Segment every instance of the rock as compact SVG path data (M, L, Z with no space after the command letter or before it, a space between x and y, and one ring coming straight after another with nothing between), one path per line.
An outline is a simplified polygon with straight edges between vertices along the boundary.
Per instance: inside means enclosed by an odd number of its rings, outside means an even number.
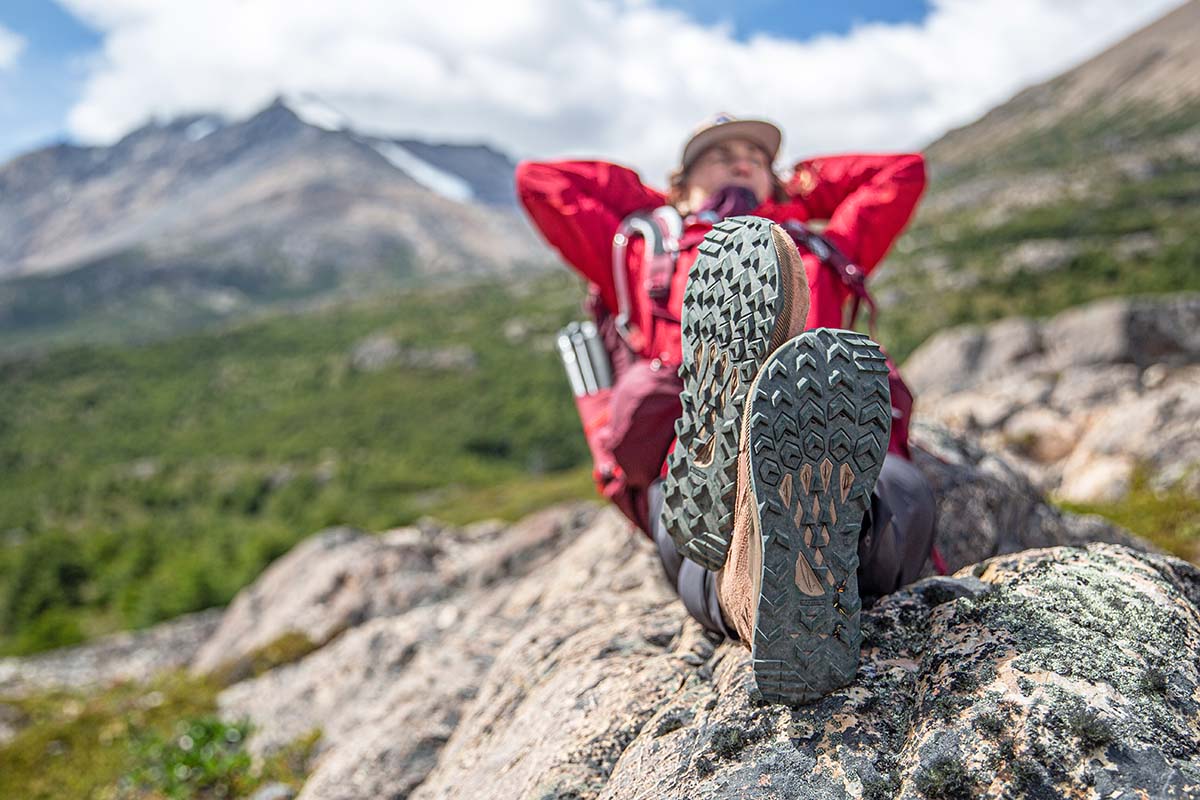
M1082 246L1078 241L1049 239L1031 239L1020 242L1003 257L999 266L1001 274L1010 275L1022 272L1029 273L1038 273L1054 271L1064 267L1082 251Z
M1049 405L1065 414L1087 413L1106 404L1131 400L1139 393L1139 369L1133 364L1114 364L1107 365L1071 366L1061 371L1049 399Z
M1191 564L1108 545L1091 545L1086 548L1053 548L994 559L972 570L992 591L937 606L929 613L930 634L922 655L909 734L897 763L900 797L929 796L937 781L957 775L979 795L991 797L1066 797L1089 785L1099 797L1146 793L1156 797L1191 797L1200 785L1200 740L1194 724L1200 631L1195 614L1200 574Z
M1147 545L1118 527L1097 519L1082 526L1078 518L1046 504L1040 493L1023 473L1013 468L1008 461L953 435L946 428L926 423L916 423L911 430L914 461L931 483L937 502L937 547L952 571L1000 554L1057 545L1081 545L1095 541L1113 542L1141 549Z
M254 794L250 796L250 800L291 800L296 796L296 792L292 787L282 783L270 783L257 790Z
M309 538L271 565L250 588L239 593L223 617L220 627L194 658L192 667L195 672L208 672L274 642L287 633L299 632L318 646L344 630L374 616L401 611L443 590L431 569L434 543L421 540L396 544L347 528L334 528Z
M330 529L309 538L268 567L255 583L235 596L219 627L192 662L193 672L210 672L292 633L301 633L318 646L342 632L375 617L397 615L415 607L444 599L463 585L485 586L499 576L523 571L546 555L581 511L578 507L562 506L545 510L512 527L505 538L486 542L475 548L461 547L479 534L435 527L398 529L377 537L347 528Z
M375 372L381 370L391 364L400 356L401 348L395 338L386 334L374 334L362 340L352 348L350 360L354 369L365 372Z
M1130 338L1130 301L1126 299L1114 299L1096 302L1064 312L1045 323L1042 332L1046 347L1049 366L1062 368L1091 364L1108 364L1134 362L1136 353Z
M378 332L363 339L351 349L350 362L353 368L362 372L377 372L393 365L397 365L416 369L473 371L478 365L477 354L467 345L453 345L438 347L402 347L393 335Z
M1066 416L1047 408L1027 408L1008 419L1004 425L1004 434L1015 450L1041 463L1054 462L1069 455L1078 441L1078 429Z
M1001 396L997 393L987 393L972 391L965 391L948 396L937 403L935 414L937 419L957 431L974 433L988 431L1001 427L1020 407L1013 398Z
M433 768L441 748L457 727L464 708L476 702L480 683L499 654L531 647L531 640L563 657L554 642L562 640L563 628L625 631L625 620L610 620L607 629L599 620L614 609L594 598L614 598L621 607L655 607L661 619L645 633L659 650L676 638L682 619L647 541L634 538L624 520L611 510L597 518L589 505L587 514L567 515L550 560L534 572L512 566L461 584L463 590L445 601L360 625L300 662L227 689L219 699L223 713L231 717L247 715L258 728L250 744L258 752L270 750L320 728L322 754L301 796L328 798L407 796ZM487 542L490 553L519 553L554 517L544 512L507 529L513 540ZM589 657L605 647L611 636L589 646ZM437 624L452 609L450 626ZM500 714L505 704L489 704ZM467 557L475 565L485 558Z
M1200 294L1179 294L1162 297L1125 298L1100 301L1067 311L1044 324L1042 334L1047 346L1049 365L1058 368L1094 363L1132 363L1142 367L1161 362L1179 364L1200 361Z
M965 326L939 332L931 337L906 360L901 371L909 385L919 398L937 397L971 388L976 381L973 367L986 343L985 335L980 328Z
M419 369L427 369L443 371L472 371L477 368L478 360L474 351L466 345L425 348L408 348L403 355L403 361L406 366Z
M546 617L499 654L432 771L410 797L417 800L475 797L482 785L495 797L681 798L778 797L938 797L957 785L962 796L1064 797L1089 782L1109 793L1151 791L1162 797L1187 797L1200 783L1200 734L1192 724L1197 714L1200 574L1186 563L1109 545L1057 548L997 559L951 578L930 578L887 598L864 615L864 651L857 682L808 707L756 706L749 698L749 652L728 642L701 665L689 668L644 637L667 617L650 605L624 607L614 598L592 593L577 598L581 607L597 603L609 612L574 625L570 607Z
M1169 375L1169 370L1165 364L1153 364L1146 368L1141 376L1141 383L1143 388L1148 389L1156 389L1161 387Z
M101 638L89 643L22 658L0 658L0 695L12 697L49 689L76 689L108 684L119 681L146 681L159 671L186 666L220 624L222 611L215 609L181 617L141 631L124 632Z
M1114 253L1119 260L1132 260L1155 254L1162 249L1162 243L1158 234L1149 231L1123 235L1115 242Z
M1065 477L1056 494L1063 500L1076 503L1099 504L1117 502L1128 493L1132 485L1135 464L1132 458L1125 456L1090 455L1081 457L1078 464L1068 464L1065 470Z
M1178 365L1200 362L1200 294L1185 293L1169 296L1102 300L1068 310L1051 319L1039 322L1018 317L1002 320L987 327L965 326L940 332L926 342L906 360L903 371L912 388L920 395L939 396L972 388L1013 372L1052 373L1094 364L1133 364L1140 368L1162 362Z
M987 328L963 327L941 332L933 337L907 360L902 371L906 379L918 395L938 396L967 389L1011 372L1021 364L1038 359L1042 351L1042 335L1037 323L1023 318L1012 318L995 323Z
M0 747L2 747L14 738L28 722L26 715L17 706L6 703L0 703Z
M487 649L501 646L491 639L467 642L456 640L452 658L437 660L439 633L431 618L439 606L428 606L394 617L374 619L350 632L298 664L277 669L257 679L238 684L220 695L220 707L227 717L249 716L257 730L250 743L256 753L270 752L318 729L322 730L321 753L306 789L309 796L368 797L406 795L430 770L442 745L451 732L461 707L470 701L482 671L491 658L480 660L467 657L473 652L489 655Z
M944 332L914 354L905 370L913 364L919 413L1000 451L1037 486L1077 502L1117 502L1133 487L1132 475L1136 468L1156 490L1178 489L1200 495L1200 428L1200 295L1185 294L1176 296L1109 300L1074 309L1040 324L1039 334L1030 333L1028 320L1014 319L983 328L966 328ZM999 351L993 342L1009 342ZM1042 341L1041 352L1030 342Z
M530 336L532 329L530 322L526 319L520 318L513 318L505 321L502 330L505 340L512 344L516 344L522 342Z
M1109 405L1104 413L1097 415L1081 440L1080 447L1089 452L1107 455L1128 455L1158 471L1170 465L1190 465L1200 460L1200 376L1199 369L1189 380L1167 380L1156 390L1122 403Z
M461 531L428 526L396 530L377 538L407 549L434 538L455 553L434 555L429 569L453 588L445 593L358 623L304 659L226 689L218 701L225 717L248 716L255 728L250 747L262 754L320 729L319 754L301 796L305 800L392 796L422 800L487 795L516 798L573 797L586 798L780 796L813 797L910 796L935 766L931 758L903 743L935 739L950 711L989 707L994 692L982 690L988 667L961 679L944 668L969 641L956 614L1008 583L1033 580L1047 571L1035 565L1014 575L981 567L949 577L931 577L884 600L865 616L866 647L858 683L804 710L754 706L749 697L750 656L736 644L713 645L673 596L649 541L609 507L561 506L502 529L493 522ZM1104 540L1141 544L1099 518L1066 515L1045 504L1025 478L998 458L939 428L919 424L914 431L917 463L934 484L940 521L938 545L954 570L1012 550ZM1059 600L1042 598L1041 617L1065 626L1117 625L1121 615L1099 610L1057 612ZM1045 563L1063 563L1095 582L1092 551L1046 550ZM293 605L287 595L252 586L242 594L260 598L262 619L276 617L269 605L282 604L301 620L314 612ZM977 656L1025 653L979 622L969 629L982 646ZM1114 546L1114 563L1161 565L1186 572L1186 565ZM1124 658L1142 658L1142 651L1117 636L1103 646ZM999 658L997 687L1018 683ZM304 560L338 561L338 555L316 547ZM1014 725L1013 736L1027 737L1040 716ZM987 743L964 740L963 752L988 753ZM336 547L355 551L360 537L346 536ZM1194 676L1180 667L1180 698ZM1099 635L1086 634L1083 646L1100 647Z

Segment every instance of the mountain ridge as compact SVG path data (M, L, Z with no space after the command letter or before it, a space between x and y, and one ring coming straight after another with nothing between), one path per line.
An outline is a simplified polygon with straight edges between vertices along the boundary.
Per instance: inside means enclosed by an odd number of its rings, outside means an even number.
M387 140L361 136L349 130L330 130L307 123L280 97L269 105L245 120L224 124L212 115L192 115L139 127L109 147L52 146L16 158L0 167L0 228L0 278L60 272L135 246L148 249L164 261L181 252L203 248L217 251L209 257L245 260L247 242L255 239L301 263L311 263L315 254L294 253L296 230L324 225L323 237L340 245L339 258L359 267L377 257L372 242L408 243L424 261L435 258L460 264L496 262L537 255L531 235L513 236L518 223L513 192L503 204L505 177L511 187L512 162L491 150L453 145L425 145L443 171L454 171L456 154L464 153L475 161L458 176L488 202L459 202L438 195L372 146ZM438 227L438 215L488 232L486 248L429 231ZM348 226L357 224L358 242L340 234L304 205L306 201ZM280 213L279 202L301 203L287 213L294 230L273 229L271 217ZM394 202L395 219L388 221L379 202ZM252 226L242 217L247 206L257 211ZM228 229L235 241L221 241L220 229Z
M1046 81L1030 86L969 124L950 130L924 149L934 167L942 173L952 173L974 158L1008 148L1024 137L1053 129L1068 117L1081 115L1091 118L1109 118L1139 107L1147 116L1168 116L1200 101L1200 58L1195 54L1194 35L1200 28L1200 2L1191 0L1077 66Z
M0 324L0 350L21 352L77 341L136 341L165 336L296 304L366 295L421 283L531 274L550 265L549 255L517 207L512 185L513 161L482 145L431 144L361 135L332 117L310 124L282 96L252 116L231 122L207 113L143 125L108 148L55 144L0 165Z

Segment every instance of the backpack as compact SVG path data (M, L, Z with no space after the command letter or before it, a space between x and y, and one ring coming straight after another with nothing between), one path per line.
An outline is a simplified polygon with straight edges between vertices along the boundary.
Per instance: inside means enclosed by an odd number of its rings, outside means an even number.
M666 206L650 211L637 212L624 219L614 237L612 250L613 280L619 308L609 310L601 299L598 287L592 283L584 306L594 321L596 334L610 360L612 384L574 395L593 463L593 478L601 495L609 499L648 536L652 537L646 489L660 475L674 436L674 424L683 411L678 398L683 386L676 372L643 355L654 333L639 330L631 321L631 289L625 260L630 240L641 236L647 261L642 289L650 304L653 325L662 320L680 322L668 309L669 292L676 266L683 221L674 207ZM855 297L846 327L853 327L862 304L869 308L869 327L875 339L876 306L865 286L865 274L829 241L795 219L781 224L797 244L816 255L827 268L833 269ZM887 359L892 402L891 450L911 460L907 437L914 398L891 358ZM587 358L587 351L577 348L579 358Z

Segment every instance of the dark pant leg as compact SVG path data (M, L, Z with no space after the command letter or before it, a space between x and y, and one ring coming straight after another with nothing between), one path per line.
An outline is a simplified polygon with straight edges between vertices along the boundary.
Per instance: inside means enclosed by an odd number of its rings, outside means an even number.
M864 519L859 541L859 590L865 606L915 580L918 576L932 548L935 526L935 507L932 491L922 474L903 457L887 453L873 494L870 512ZM649 508L654 540L668 580L679 595L686 609L706 630L737 639L737 634L722 616L717 596L715 574L679 554L660 520L664 497L659 479L648 488Z
M869 520L865 520L859 544L859 590L865 607L880 597L893 592L917 579L932 549L936 525L936 507L931 487L917 468L903 457L887 453L873 494Z
M721 612L716 590L716 574L685 558L679 553L660 519L664 498L661 479L653 482L648 488L649 514L655 543L668 580L681 599L689 614L708 631L735 639L736 635L731 626L727 626Z

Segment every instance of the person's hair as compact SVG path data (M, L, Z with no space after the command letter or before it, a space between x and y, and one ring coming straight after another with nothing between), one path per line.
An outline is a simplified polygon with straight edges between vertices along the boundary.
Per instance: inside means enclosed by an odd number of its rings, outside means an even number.
M695 210L687 206L687 195L688 175L690 168L676 167L669 175L669 185L667 195L667 203L675 208L681 215L686 216ZM772 186L770 199L780 202L786 201L788 197L785 185L781 177L775 171L773 166L769 166Z

